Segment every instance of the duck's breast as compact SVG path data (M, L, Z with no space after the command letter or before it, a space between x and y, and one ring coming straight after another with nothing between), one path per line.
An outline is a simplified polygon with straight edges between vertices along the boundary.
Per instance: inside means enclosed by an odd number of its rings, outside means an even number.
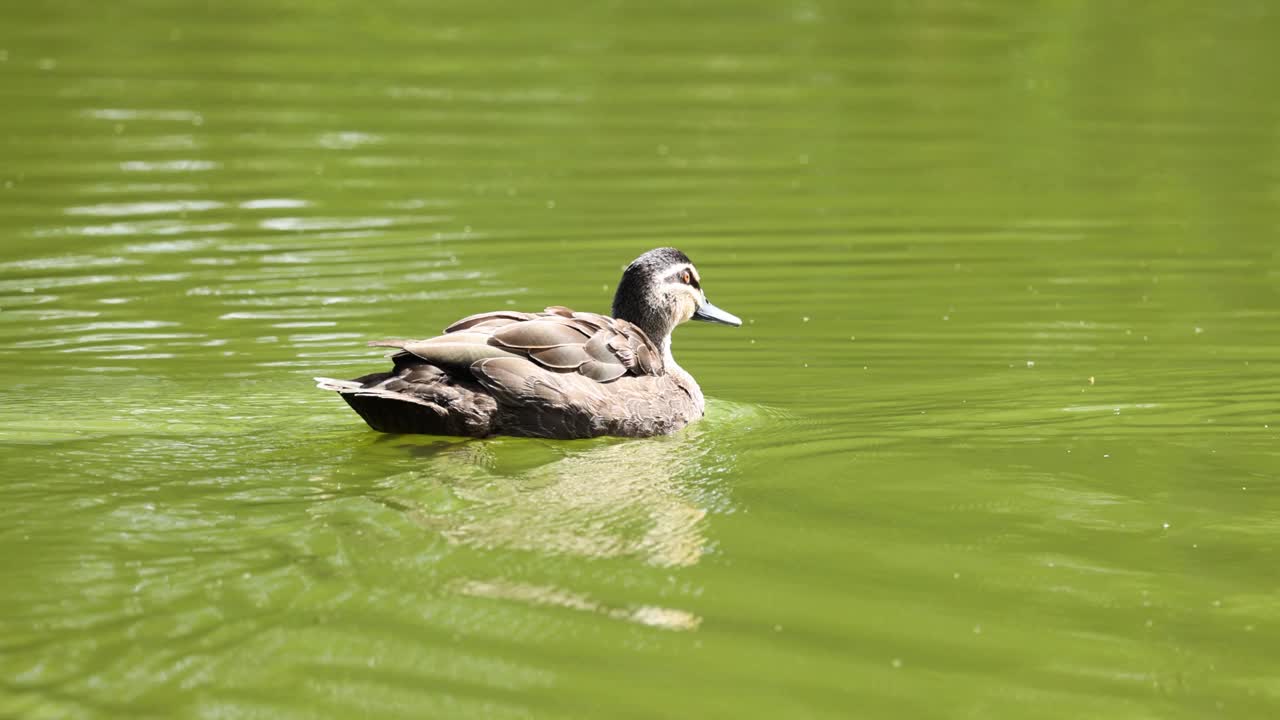
M609 382L599 382L578 373L551 371L522 358L495 358L478 361L473 367L473 373L498 401L495 432L506 434L557 438L590 437L605 435L641 437L671 433L700 418L703 411L703 398L695 382L684 372L655 375L625 375Z

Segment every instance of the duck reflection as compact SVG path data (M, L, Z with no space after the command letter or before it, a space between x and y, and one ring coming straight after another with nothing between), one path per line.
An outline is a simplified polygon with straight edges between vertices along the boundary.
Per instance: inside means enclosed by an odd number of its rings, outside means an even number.
M715 455L704 428L694 427L676 435L642 440L597 441L586 447L511 441L466 442L431 448L428 464L416 475L446 491L447 501L435 494L430 502L412 502L399 497L386 498L414 522L441 535L452 543L483 549L503 548L541 553L600 558L634 557L659 567L694 566L703 555L707 544L705 525L709 505L717 503L716 481L731 464Z
M570 444L513 439L454 442L412 446L425 462L410 478L397 479L395 491L381 498L382 503L403 512L412 522L455 545L482 550L511 550L547 555L605 559L632 558L651 566L674 568L695 566L708 550L708 513L727 509L724 481L735 465L722 423L700 423L674 435L640 440L601 440ZM451 591L467 596L566 608L663 629L690 630L697 628L701 618L685 610L642 604L613 607L572 589L516 579L463 577L448 584Z

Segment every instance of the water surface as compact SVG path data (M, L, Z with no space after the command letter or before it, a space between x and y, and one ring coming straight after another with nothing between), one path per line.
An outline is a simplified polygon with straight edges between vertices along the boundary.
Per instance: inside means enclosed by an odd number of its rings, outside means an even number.
M24 717L1094 717L1139 718L1273 717L1280 709L1276 541L1280 526L1280 276L1276 12L1264 3L1083 6L1073 3L540 3L225 3L198 8L134 0L97 6L52 1L0 9L0 457L0 714ZM366 339L429 335L474 311L556 305L606 312L621 268L641 251L678 245L697 261L710 297L747 324L681 328L674 351L711 399L706 420L670 438L565 442L378 436L310 377L353 377L385 366Z

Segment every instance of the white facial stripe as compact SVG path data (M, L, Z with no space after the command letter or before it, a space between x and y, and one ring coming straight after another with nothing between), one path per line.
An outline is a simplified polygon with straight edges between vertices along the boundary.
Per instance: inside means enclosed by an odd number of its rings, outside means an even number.
M686 263L673 266L672 270L667 274L668 282L682 284L679 279L681 273L685 271L689 272L694 282L700 284L700 277L695 267L691 264Z

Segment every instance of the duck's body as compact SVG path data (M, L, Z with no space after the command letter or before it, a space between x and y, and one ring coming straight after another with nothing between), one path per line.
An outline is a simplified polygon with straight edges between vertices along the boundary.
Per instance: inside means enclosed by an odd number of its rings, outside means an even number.
M337 391L375 431L470 436L515 435L553 438L577 438L607 435L639 437L672 433L704 415L704 399L698 384L670 356L670 331L690 317L737 325L741 321L707 303L691 262L677 250L666 248L648 252L627 267L614 302L614 317L551 307L540 313L492 312L467 317L448 327L443 335L425 340L384 340L370 344L395 348L393 370L346 381L318 378L320 388Z

